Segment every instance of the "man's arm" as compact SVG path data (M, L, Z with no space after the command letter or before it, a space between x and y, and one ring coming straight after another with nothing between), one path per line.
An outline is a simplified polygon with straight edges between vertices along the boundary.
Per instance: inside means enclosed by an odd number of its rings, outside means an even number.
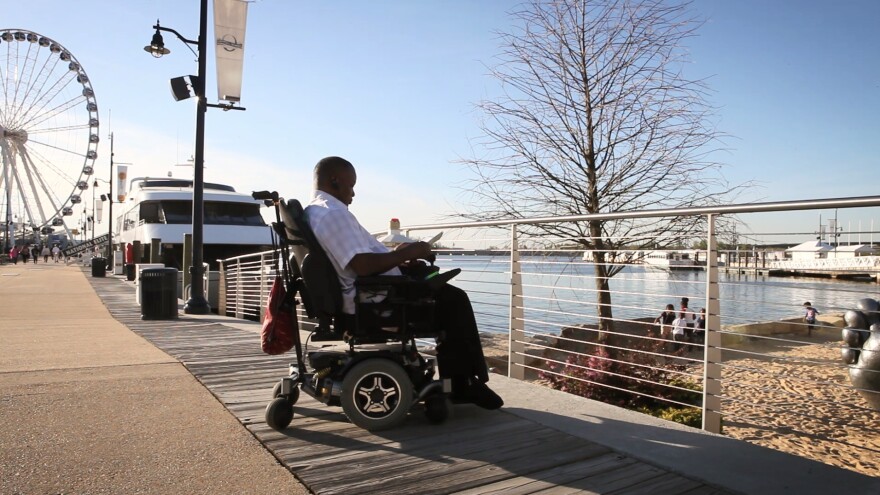
M348 264L348 268L352 270L359 276L365 276L381 274L410 260L427 258L431 253L430 245L424 242L416 242L391 252L383 253L360 253L355 255Z

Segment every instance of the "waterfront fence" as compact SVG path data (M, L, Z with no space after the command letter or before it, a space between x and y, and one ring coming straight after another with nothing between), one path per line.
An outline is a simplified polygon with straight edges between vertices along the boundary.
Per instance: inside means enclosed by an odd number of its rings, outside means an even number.
M851 386L848 371L861 364L845 364L841 358L843 314L864 297L880 299L880 291L872 278L865 282L793 277L779 278L757 271L728 270L719 260L719 243L728 244L727 233L718 233L718 219L734 220L740 227L738 236L755 244L784 238L795 245L812 232L743 233L743 226L760 223L760 215L779 211L795 217L835 208L876 215L880 197L871 197L633 212L506 221L453 223L417 226L404 230L410 237L427 238L443 231L442 246L436 249L440 269L460 267L463 272L451 282L466 290L473 304L489 362L494 371L753 442L880 475L880 463L872 460L880 450L880 417L860 395L874 393ZM669 234L702 243L697 265L666 271L641 263L638 254L627 256L574 249L580 239L531 233L530 225L608 220L646 221L671 216L702 216L706 231ZM274 252L268 252L222 260L220 314L259 321L274 275ZM705 333L678 343L653 322L669 303L678 311L682 297L690 298L689 309L696 313L705 308ZM821 311L820 321L812 327L804 321L802 304L808 300ZM609 279L596 274L610 268L621 271ZM845 452L840 461L828 461L828 452Z

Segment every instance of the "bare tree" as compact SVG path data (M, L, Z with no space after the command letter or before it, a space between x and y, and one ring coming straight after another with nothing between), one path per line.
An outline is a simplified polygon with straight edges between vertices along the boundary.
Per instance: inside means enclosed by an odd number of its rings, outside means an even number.
M502 54L491 75L500 82L504 94L479 105L485 117L482 126L484 137L479 144L484 156L462 160L476 173L466 186L474 213L463 216L475 219L503 219L640 210L649 208L703 206L719 202L737 189L728 186L711 158L721 136L712 123L713 109L706 100L708 89L703 80L687 79L682 71L686 58L682 43L694 35L699 23L689 12L689 3L673 4L666 0L535 0L512 14L516 28L501 35ZM624 268L617 262L631 260L634 249L657 248L699 234L703 218L654 219L650 222L593 220L586 223L531 226L532 232L570 239L591 254L595 265L600 336L614 328L608 279Z

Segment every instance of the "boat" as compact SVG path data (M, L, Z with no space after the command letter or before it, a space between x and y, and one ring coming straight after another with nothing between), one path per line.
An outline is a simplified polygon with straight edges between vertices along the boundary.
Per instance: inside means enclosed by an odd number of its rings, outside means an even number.
M642 264L647 268L652 268L664 270L700 270L704 269L704 263L697 262L695 251L644 251L641 256Z
M162 260L166 265L182 268L184 235L192 233L192 211L193 181L188 179L139 177L132 179L120 213L116 220L116 243L124 245L138 241L143 247L143 258L148 259L152 239L159 239L162 245ZM271 232L260 212L261 202L253 199L250 195L236 192L233 186L215 183L204 183L203 259L213 270L217 268L218 260L272 249Z
M626 262L636 265L640 265L646 268L665 270L701 270L705 269L705 261L701 260L699 254L704 251L696 250L686 250L682 251L670 250L657 250L653 251L634 251L631 260ZM582 259L587 262L593 262L592 251L584 251ZM718 266L722 266L721 261Z

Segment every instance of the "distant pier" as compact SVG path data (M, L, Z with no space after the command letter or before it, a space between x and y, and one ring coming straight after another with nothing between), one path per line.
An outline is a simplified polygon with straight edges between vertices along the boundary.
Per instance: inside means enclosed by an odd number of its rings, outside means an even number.
M880 271L872 270L817 270L803 269L791 270L763 267L734 266L719 267L725 274L732 274L762 276L789 277L806 277L835 279L870 282L880 283Z

